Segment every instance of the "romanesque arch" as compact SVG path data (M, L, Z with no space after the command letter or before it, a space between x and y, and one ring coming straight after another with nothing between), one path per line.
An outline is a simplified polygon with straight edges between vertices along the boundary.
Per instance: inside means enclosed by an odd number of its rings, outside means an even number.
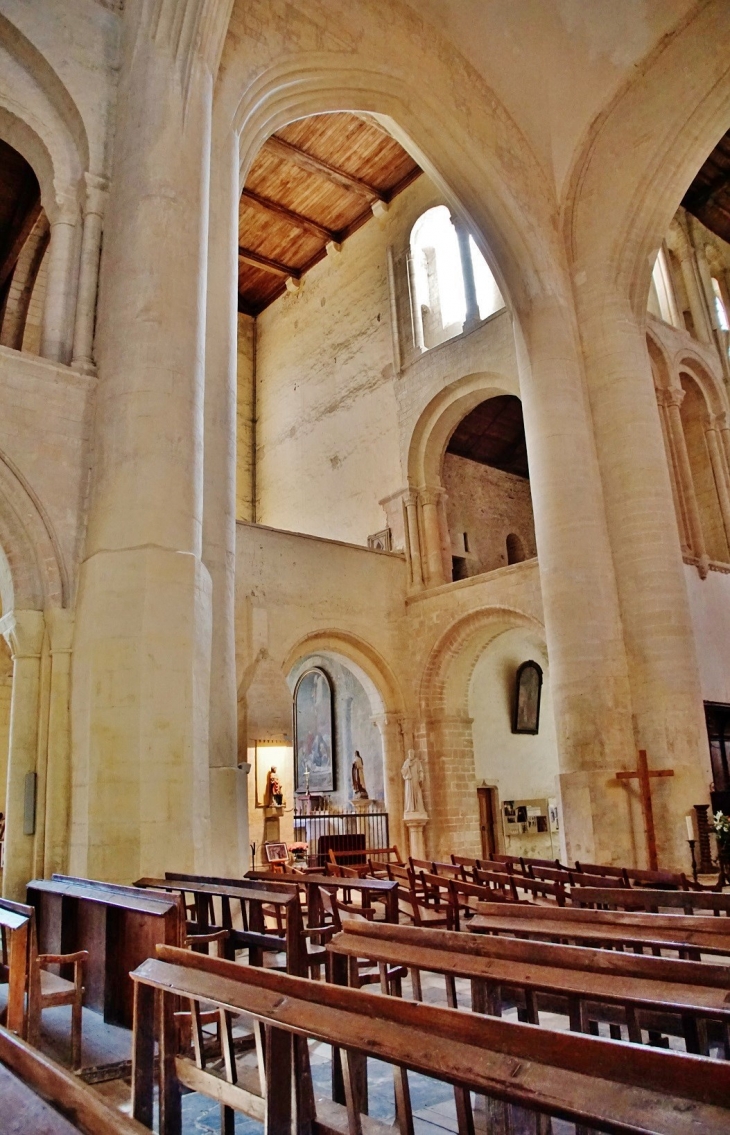
M300 660L308 655L330 652L341 655L360 669L373 684L381 699L384 714L403 714L404 702L398 681L390 666L380 654L362 638L351 633L334 629L325 629L307 634L297 641L289 650L282 664L282 672L287 676Z
M3 615L13 609L43 610L48 607L66 605L69 597L68 574L58 540L50 519L30 487L8 457L0 453L0 545L6 559L7 571L0 571L0 583Z

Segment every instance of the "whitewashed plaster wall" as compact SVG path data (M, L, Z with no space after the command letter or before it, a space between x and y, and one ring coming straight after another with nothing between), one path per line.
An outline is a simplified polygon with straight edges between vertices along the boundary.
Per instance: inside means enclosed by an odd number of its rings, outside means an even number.
M75 573L83 539L89 463L89 443L95 379L37 357L0 347L0 458L37 501L58 541L68 582L68 600L73 598Z
M476 663L469 687L469 713L473 720L472 726L476 780L497 786L500 806L506 800L557 797L558 760L547 657L544 641L530 631L516 628L501 635L488 646ZM513 734L512 729L516 669L527 660L537 661L543 671L543 681L538 735ZM510 839L509 853L551 857L550 840L548 836L526 836L517 848ZM556 833L553 837L555 858L560 855L559 838Z
M730 704L730 575L723 572L710 571L705 579L701 579L695 567L685 564L684 569L697 648L702 694L704 700Z

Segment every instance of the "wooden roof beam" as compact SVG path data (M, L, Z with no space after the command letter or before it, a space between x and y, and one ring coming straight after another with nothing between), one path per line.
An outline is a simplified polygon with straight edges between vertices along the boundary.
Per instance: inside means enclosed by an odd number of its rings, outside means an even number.
M353 191L371 202L375 200L386 202L389 198L386 194L358 178L343 171L287 142L273 134L264 144L270 152L290 161L309 172L323 175L342 188Z
M287 278L291 277L295 280L299 280L301 276L301 271L297 269L243 247L238 247L238 254L239 258L252 265L279 276L283 278Z
M41 212L41 201L35 176L30 174L21 192L6 238L5 246L0 256L0 288L4 287L13 273L22 250Z
M242 192L242 199L250 202L290 222L301 229L326 241L337 241L339 233L324 226L286 207L279 202L263 197L251 190L245 188Z

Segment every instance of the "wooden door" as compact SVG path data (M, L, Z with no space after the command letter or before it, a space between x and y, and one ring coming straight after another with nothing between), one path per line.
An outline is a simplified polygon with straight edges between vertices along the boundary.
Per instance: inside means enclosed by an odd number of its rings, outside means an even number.
M481 786L477 788L481 844L481 854L483 859L489 860L493 858L494 853L498 851L495 824L497 812L497 788L490 786Z

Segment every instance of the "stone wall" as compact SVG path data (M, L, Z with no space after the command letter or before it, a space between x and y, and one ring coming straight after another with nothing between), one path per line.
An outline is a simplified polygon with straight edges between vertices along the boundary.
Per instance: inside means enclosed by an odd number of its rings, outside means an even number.
M519 559L529 559L537 555L529 480L448 452L444 456L442 479L447 495L446 512L453 556L463 560L464 571L462 579L508 565L507 537L512 534L519 538L524 553Z
M9 469L35 500L57 542L68 584L68 599L72 597L83 535L88 487L89 441L95 380L64 367L0 346L0 400L3 410L0 420L0 454Z

